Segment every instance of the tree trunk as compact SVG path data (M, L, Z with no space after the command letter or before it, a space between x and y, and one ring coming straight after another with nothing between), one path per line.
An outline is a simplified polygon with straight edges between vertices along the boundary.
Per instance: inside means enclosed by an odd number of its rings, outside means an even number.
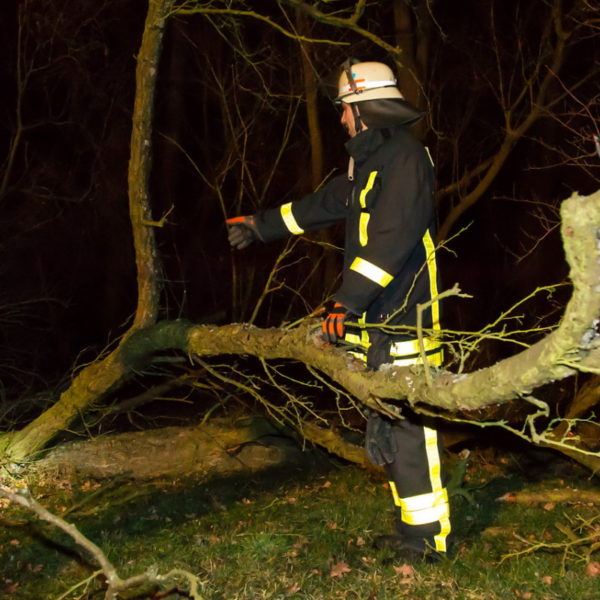
M307 449L302 449L289 430L283 430L263 417L245 417L236 419L216 419L191 427L168 427L144 431L103 436L92 440L68 443L51 450L35 464L34 473L64 479L88 477L99 479L122 477L141 480L193 476L207 478L245 472L252 472L285 465L305 464L319 459ZM366 456L363 447L348 442L334 432L310 423L303 423L299 430L303 438L346 460L361 465L366 465Z
M190 476L211 477L242 472L251 472L285 464L309 461L308 453L304 453L294 440L282 434L272 423L261 417L251 418L245 417L238 419L216 419L191 427L168 427L145 431L103 436L93 440L76 442L62 445L52 450L41 460L36 463L35 472L49 474L55 473L59 477L92 477L97 479L118 477L145 480L167 477L181 477Z
M413 10L407 0L394 0L393 9L395 34L396 42L401 51L401 58L397 63L398 86L406 100L418 108L424 108L423 101L421 75L417 66L415 51L417 35L415 29Z
M301 50L300 54L301 60L307 121L309 134L311 157L311 165L310 190L317 188L323 181L323 146L317 101L318 92L315 74L311 57L311 50L312 46L300 41ZM308 19L303 11L295 10L298 34L308 37L309 32Z
M156 80L165 24L174 0L150 0L136 68L136 89L130 147L131 151L128 173L129 203L137 270L138 298L134 321L116 349L83 368L73 380L69 388L61 394L58 402L20 431L5 436L0 443L0 448L10 462L19 463L31 458L59 432L63 430L92 403L121 381L127 371L118 358L121 347L132 333L155 322L158 310L157 257L149 200L149 179L151 167L151 143L153 108Z

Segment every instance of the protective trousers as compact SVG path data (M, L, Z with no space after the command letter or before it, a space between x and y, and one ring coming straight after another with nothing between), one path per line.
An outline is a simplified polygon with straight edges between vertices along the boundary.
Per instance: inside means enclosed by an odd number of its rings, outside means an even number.
M442 478L441 447L439 436L436 430L420 416L403 408L403 419L392 421L376 413L371 413L367 422L366 450L371 461L385 467L398 518L398 532L406 545L417 550L432 548L439 552L446 552L448 535L451 531L448 497ZM369 357L368 365L374 369L373 353ZM395 362L395 356L383 362ZM400 358L402 366L406 364L406 358ZM415 365L419 358L414 358Z
M437 431L421 422L419 415L407 414L404 419L391 421L377 414L371 414L368 421L366 446L370 461L385 467L398 518L397 529L406 545L419 550L425 550L428 546L440 552L445 552L450 528L449 508L446 488L443 486L440 457L441 448Z

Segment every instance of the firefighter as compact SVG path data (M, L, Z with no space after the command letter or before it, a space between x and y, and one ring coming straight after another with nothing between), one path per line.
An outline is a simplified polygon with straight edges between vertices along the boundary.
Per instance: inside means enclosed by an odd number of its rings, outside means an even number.
M438 367L442 359L441 348L435 333L439 331L438 278L433 239L434 214L433 205L434 169L428 151L408 130L424 115L402 97L391 69L383 63L348 61L342 66L336 102L341 108L341 122L350 138L345 144L350 157L347 173L334 178L319 190L299 200L255 214L227 219L229 240L234 248L243 249L256 239L267 242L291 235L298 235L345 220L345 251L342 283L334 297L334 306L322 323L322 335L328 343L347 346L373 370L387 363L404 366L422 363L416 332L417 305L429 303L423 317L423 327L432 334L424 340L427 362ZM371 462L385 466L394 503L397 508L397 527L394 534L376 537L375 546L392 548L398 557L408 561L435 560L446 554L450 523L448 498L443 479L438 432L410 410L403 408L403 419L392 421L372 412L367 420L366 449Z

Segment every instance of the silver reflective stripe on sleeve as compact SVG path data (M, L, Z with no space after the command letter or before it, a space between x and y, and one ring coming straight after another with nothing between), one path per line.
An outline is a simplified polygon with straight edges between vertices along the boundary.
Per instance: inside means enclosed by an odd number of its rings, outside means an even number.
M349 268L355 271L372 281L385 288L393 279L393 276L374 264L359 257L356 257Z
M304 231L298 224L292 212L292 202L284 204L280 207L281 216L288 230L293 234L298 235L304 233Z

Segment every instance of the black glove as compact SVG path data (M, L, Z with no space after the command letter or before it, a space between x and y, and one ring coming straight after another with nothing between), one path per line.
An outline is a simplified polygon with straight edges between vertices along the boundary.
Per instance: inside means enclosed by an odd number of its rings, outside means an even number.
M344 340L344 338L346 331L346 320L356 320L358 316L350 311L339 302L336 301L332 309L322 322L322 338L329 343L334 345Z
M250 215L246 216L239 216L225 220L228 227L228 239L231 246L239 250L242 250L249 246L254 240L261 239L255 224L255 219L254 215Z
M365 445L366 454L371 462L376 465L383 466L393 462L399 449L399 447L394 432L393 422L374 411L369 411L366 430Z

